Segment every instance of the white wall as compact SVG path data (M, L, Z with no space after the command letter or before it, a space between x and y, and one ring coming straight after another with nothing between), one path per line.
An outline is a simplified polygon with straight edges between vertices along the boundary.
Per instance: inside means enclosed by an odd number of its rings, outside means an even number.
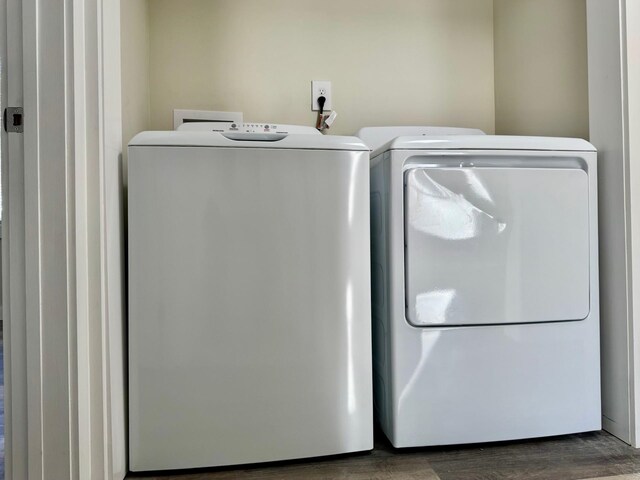
M630 307L627 247L628 243L628 178L624 147L624 100L621 88L623 80L621 57L619 2L604 2L600 0L588 0L589 54L590 141L598 148L599 203L600 281L601 311L601 357L603 392L602 403L604 428L626 441L631 443L629 387L630 370L629 365L629 311Z
M640 84L640 6L637 0L617 1L588 0L590 135L592 143L598 148L601 296L601 327L603 398L603 427L636 447L640 447L640 192Z
M563 136L589 138L586 7L585 0L494 0L494 21L496 134L507 134Z
M313 125L316 119L310 109L310 80L331 80L333 84L333 106L339 115L331 133L349 134L366 125L399 124L426 124L477 127L489 132L494 131L493 6L492 0L406 0L391 2L378 2L366 0L276 0L268 2L261 0L153 0L149 3L150 21L150 39L151 128L171 129L173 108L188 108L244 111L246 120Z

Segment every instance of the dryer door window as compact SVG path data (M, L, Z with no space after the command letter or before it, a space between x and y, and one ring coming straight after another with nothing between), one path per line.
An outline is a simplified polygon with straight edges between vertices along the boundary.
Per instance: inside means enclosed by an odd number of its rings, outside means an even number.
M586 172L578 168L462 168L416 167L405 172L405 277L406 317L415 326L446 326L546 322L584 319L589 314L589 186Z

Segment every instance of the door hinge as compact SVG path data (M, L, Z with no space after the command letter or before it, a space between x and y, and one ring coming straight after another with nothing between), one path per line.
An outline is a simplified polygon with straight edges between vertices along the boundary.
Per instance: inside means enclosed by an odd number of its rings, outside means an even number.
M4 126L5 131L11 133L23 133L24 125L24 112L22 107L7 107L4 111L4 116L3 120Z

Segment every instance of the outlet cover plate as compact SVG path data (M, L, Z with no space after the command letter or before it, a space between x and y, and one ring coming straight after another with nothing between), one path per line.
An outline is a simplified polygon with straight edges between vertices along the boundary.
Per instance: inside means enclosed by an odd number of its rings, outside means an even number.
M333 110L332 109L331 81L319 81L315 80L311 82L312 84L312 90L311 101L312 111L319 111L319 106L317 101L318 97L324 95L326 99L324 107L325 112Z

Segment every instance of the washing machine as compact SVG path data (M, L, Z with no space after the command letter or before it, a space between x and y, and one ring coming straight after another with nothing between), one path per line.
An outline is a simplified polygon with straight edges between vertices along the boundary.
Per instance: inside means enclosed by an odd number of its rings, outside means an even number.
M540 437L601 429L600 383L596 150L590 143L579 139L485 135L473 132L394 127L363 128L357 135L373 150L371 161L372 310L374 330L374 403L378 421L394 447L410 447L485 442Z
M312 128L263 124L191 126L183 131L141 132L129 144L128 182L129 384L129 462L131 471L165 470L256 463L370 450L373 446L369 226L369 150L355 137L323 136Z

